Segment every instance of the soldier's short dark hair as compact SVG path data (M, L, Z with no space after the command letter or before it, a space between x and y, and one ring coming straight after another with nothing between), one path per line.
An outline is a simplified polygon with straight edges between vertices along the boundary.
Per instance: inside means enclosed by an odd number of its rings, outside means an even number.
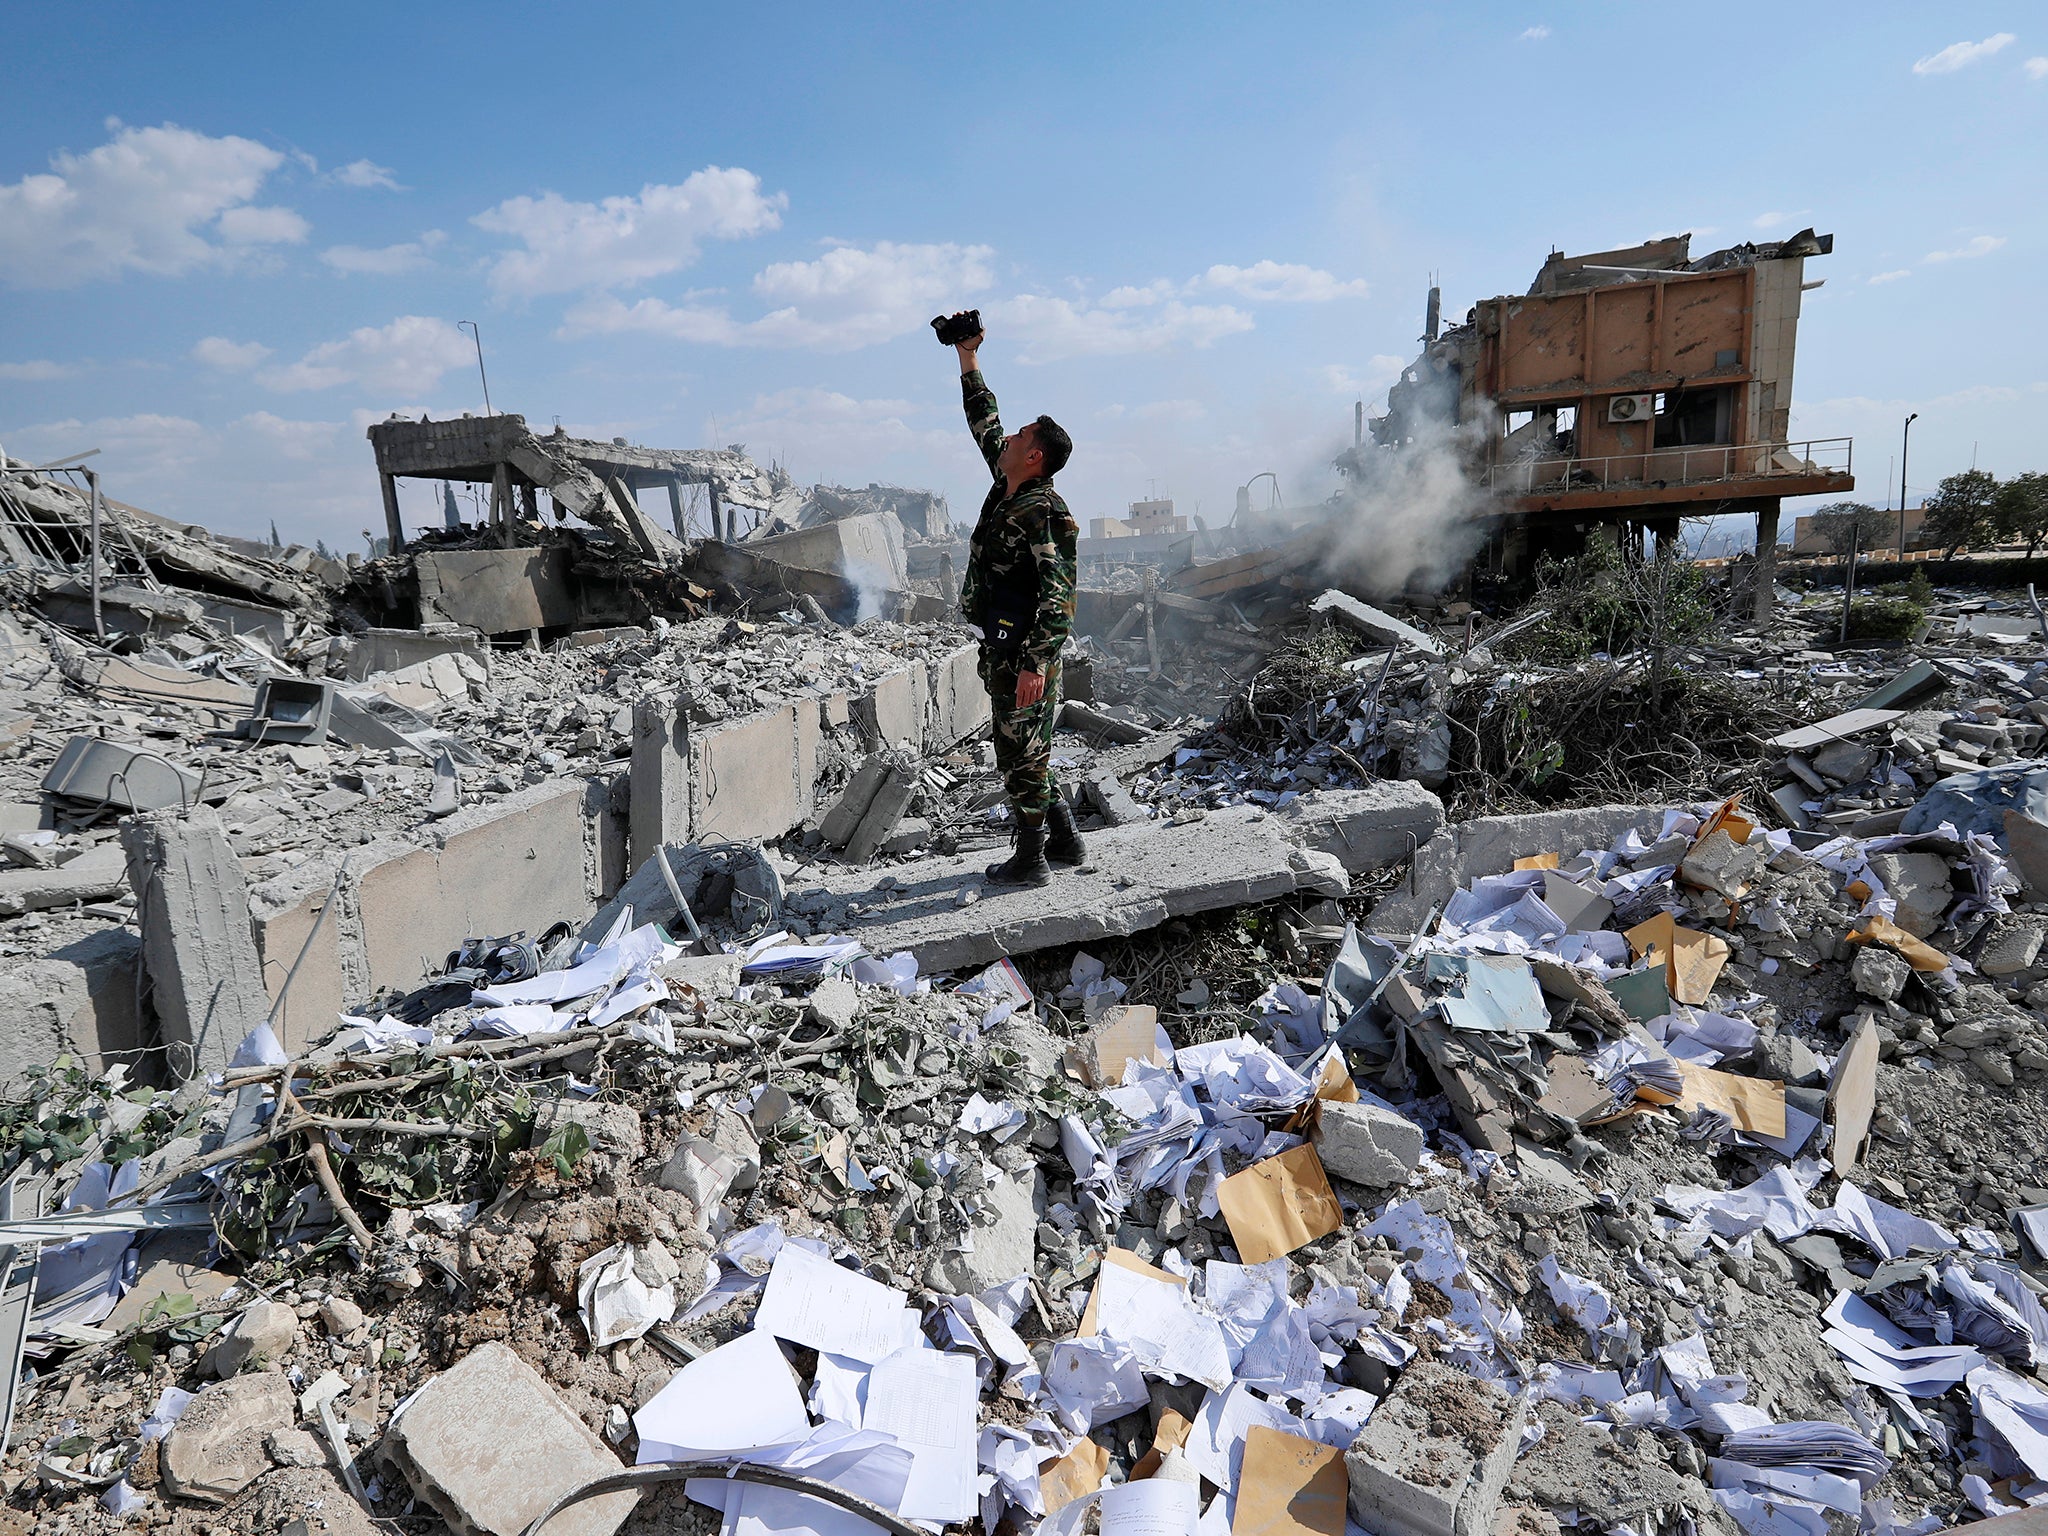
M1071 435L1048 415L1040 415L1033 424L1035 428L1035 442L1043 454L1043 473L1049 477L1057 474L1069 461L1073 447Z

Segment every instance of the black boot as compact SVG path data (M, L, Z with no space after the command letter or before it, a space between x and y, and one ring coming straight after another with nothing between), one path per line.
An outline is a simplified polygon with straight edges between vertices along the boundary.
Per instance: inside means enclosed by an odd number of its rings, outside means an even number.
M1072 807L1064 798L1055 798L1047 816L1045 853L1049 863L1077 867L1085 861L1086 853L1084 842L1077 827Z
M1013 854L1008 860L985 869L985 881L992 885L1024 886L1037 887L1051 883L1052 871L1045 857L1045 829L1043 824L1029 824L1019 822L1013 832Z

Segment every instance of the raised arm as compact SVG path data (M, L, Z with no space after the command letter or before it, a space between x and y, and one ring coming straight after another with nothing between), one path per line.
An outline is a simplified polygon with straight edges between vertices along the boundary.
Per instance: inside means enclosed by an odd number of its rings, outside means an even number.
M970 430L992 474L997 473L997 462L1004 438L996 400L979 370L977 352L983 338L980 333L966 341L955 345L960 364L964 409Z

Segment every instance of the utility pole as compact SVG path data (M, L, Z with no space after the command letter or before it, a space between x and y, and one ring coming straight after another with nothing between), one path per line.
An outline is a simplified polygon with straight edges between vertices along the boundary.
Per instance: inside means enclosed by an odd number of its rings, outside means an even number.
M1901 495L1899 514L1898 545L1900 561L1904 562L1906 550L1907 469L1906 464L1911 425L1917 418L1918 412L1908 414L1904 422L1900 460Z
M458 322L458 330L467 327L474 339L487 416L495 413L490 402L488 386L480 340L480 331L474 321L463 320Z

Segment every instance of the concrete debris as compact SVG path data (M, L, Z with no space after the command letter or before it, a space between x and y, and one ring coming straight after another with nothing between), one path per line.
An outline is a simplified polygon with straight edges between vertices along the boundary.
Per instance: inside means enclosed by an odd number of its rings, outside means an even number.
M1326 1170L1335 1176L1370 1188L1385 1189L1401 1185L1420 1163L1426 1145L1422 1128L1398 1113L1365 1103L1331 1101L1320 1104L1314 1142Z
M160 1464L164 1487L174 1496L212 1503L226 1502L271 1468L265 1437L276 1427L290 1427L295 1415L295 1396L287 1379L277 1371L266 1371L222 1381L195 1394L163 1440Z
M503 1343L493 1341L472 1350L458 1366L434 1378L408 1404L386 1432L378 1451L406 1480L416 1496L463 1536L515 1536L562 1495L618 1469L617 1459L534 1370ZM611 1536L630 1514L637 1496L624 1492L588 1500L559 1516L560 1528L577 1536Z

